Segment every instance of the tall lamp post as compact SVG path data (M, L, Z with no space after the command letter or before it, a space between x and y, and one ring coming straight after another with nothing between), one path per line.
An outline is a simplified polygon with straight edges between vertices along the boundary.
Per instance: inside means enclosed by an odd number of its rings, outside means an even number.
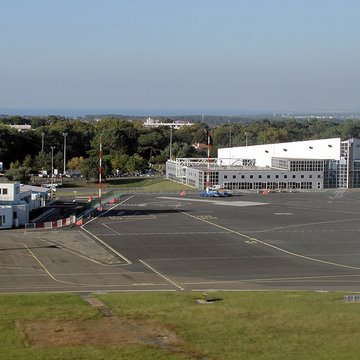
M66 173L66 140L68 133L64 132L63 134L64 138L64 157L63 172L63 177Z
M232 131L231 126L231 122L229 119L229 147L231 147L232 143Z
M41 134L41 151L43 154L44 150L44 138L45 134L43 131Z
M245 132L246 144L247 147L248 145L248 136L251 134L249 132Z
M173 128L174 127L170 126L170 140L169 149L170 147L169 152L169 159L172 160L172 136Z
M52 146L51 147L51 199L53 196L53 184L54 168L54 148L56 147Z

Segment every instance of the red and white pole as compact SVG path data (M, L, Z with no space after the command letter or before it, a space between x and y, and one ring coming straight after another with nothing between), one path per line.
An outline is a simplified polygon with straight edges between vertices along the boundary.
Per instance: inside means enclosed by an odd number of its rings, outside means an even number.
M210 152L211 134L209 130L207 133L207 153L208 157L207 168L207 176L206 185L206 189L207 193L209 191L210 183Z
M102 208L102 170L102 135L100 135L99 154L99 176L98 193L99 209L101 212Z

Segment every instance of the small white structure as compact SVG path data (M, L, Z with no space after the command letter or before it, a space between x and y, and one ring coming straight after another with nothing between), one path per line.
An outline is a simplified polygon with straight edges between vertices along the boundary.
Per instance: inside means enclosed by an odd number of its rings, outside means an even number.
M162 122L159 120L153 119L149 117L148 117L146 121L144 123L144 127L161 127L159 126L167 127L171 127L175 129L178 129L184 126L191 126L194 124L187 121L182 121L166 122L167 123Z
M29 222L29 212L44 205L47 194L49 190L43 188L25 185L23 186L18 182L12 182L8 183L0 183L0 229L15 227L23 225Z
M31 130L31 125L27 124L19 125L15 124L13 125L9 125L10 127L15 129L19 131L20 132Z

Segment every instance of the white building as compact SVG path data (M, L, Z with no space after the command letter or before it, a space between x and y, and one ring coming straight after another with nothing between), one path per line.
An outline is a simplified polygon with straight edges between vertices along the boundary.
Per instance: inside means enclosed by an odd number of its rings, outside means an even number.
M144 123L144 127L161 127L159 126L167 127L171 127L175 129L178 129L184 126L191 126L194 124L187 121L183 121L165 122L167 123L162 122L159 120L153 119L149 117L148 117L146 121Z
M231 163L233 159L251 159L254 163L255 166L264 167L272 167L272 158L303 159L330 159L340 161L340 156L341 138L333 138L331 139L311 140L305 141L281 143L262 145L244 146L240 147L224 148L218 149L218 158L221 159L224 165L232 164Z
M299 189L348 188L360 188L360 139L352 139L343 141L339 138L332 138L328 139L313 140L262 145L245 146L219 149L217 159L206 159L178 159L167 162L167 178L201 189L215 185L220 185L229 189L242 190L263 190L267 189L276 190Z
M0 229L15 227L23 225L29 222L29 215L30 211L44 205L47 194L49 190L39 187L35 187L26 185L22 186L19 182L0 183Z

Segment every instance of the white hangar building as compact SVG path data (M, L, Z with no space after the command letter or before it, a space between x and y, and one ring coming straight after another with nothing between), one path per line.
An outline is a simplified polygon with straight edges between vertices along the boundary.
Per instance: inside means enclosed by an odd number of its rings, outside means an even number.
M266 190L312 189L335 188L360 188L360 139L352 139L343 141L339 138L329 138L331 139L310 140L306 141L224 148L218 149L218 157L214 159L190 159L180 158L168 161L166 170L167 178L202 190L209 186L219 185L232 190Z

